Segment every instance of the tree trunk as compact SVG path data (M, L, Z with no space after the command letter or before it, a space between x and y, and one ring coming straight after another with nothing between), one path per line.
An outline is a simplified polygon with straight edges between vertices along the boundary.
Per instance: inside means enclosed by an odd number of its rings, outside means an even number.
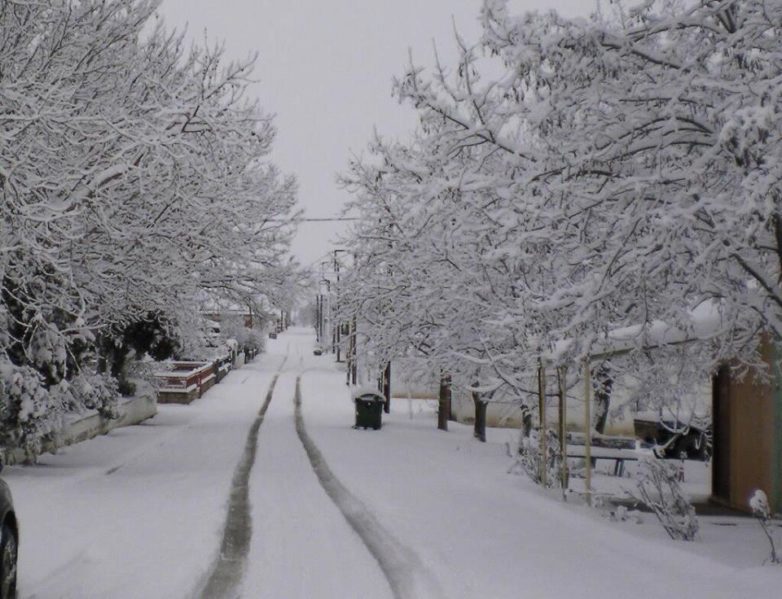
M457 422L456 410L454 410L453 405L453 396L451 382L451 378L449 375L448 379L449 385L449 390L448 413L448 420L450 421Z
M351 385L351 375L353 371L354 349L354 340L350 322L349 320L347 331L346 367L346 385Z
M595 407L594 424L595 431L600 434L605 434L605 430L608 417L613 381L609 367L604 363L599 366L593 374L594 402Z
M441 374L439 392L438 415L438 430L448 431L448 421L450 416L451 404L451 376L446 374Z
M390 413L391 387L391 362L390 359L384 370L382 377L383 382L382 393L385 398L383 409L385 413Z
M475 412L474 433L474 437L480 441L486 443L486 422L487 402L482 400L480 392L472 391L472 397L474 404Z
M522 436L526 438L530 438L533 426L532 417L533 417L532 410L526 405L522 405Z
M527 404L522 404L521 408L522 414L521 437L520 443L517 451L521 454L524 450L523 444L525 439L527 440L530 438L533 427L533 416L532 411Z

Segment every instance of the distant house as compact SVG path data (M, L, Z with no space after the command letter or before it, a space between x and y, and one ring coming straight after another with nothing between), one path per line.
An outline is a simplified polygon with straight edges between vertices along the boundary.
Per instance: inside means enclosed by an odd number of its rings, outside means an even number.
M712 501L749 511L749 499L754 490L759 488L767 493L772 511L782 514L782 374L778 367L772 367L770 380L761 380L756 376L748 375L740 380L733 376L729 367L724 366L715 374L713 388L713 436ZM766 341L760 348L766 364L773 365L778 363L778 347Z
M254 325L259 325L263 321L263 317L247 309L213 309L213 310L201 312L203 316L208 319L218 323L230 319L236 319L241 320L246 328L253 328Z

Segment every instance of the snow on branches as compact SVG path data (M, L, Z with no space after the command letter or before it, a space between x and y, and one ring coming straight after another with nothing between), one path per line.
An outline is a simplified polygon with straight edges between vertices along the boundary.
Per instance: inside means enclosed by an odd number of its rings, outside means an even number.
M295 181L280 174L267 158L275 132L270 117L245 96L253 60L227 64L220 47L186 47L181 34L169 32L157 21L155 0L44 0L40 2L1 3L0 10L0 240L0 271L3 323L0 347L13 364L37 368L48 387L75 376L97 333L145 319L150 314L164 314L169 322L185 324L195 305L194 297L201 289L246 305L264 294L273 295L288 273L282 259L291 239L290 217L295 204Z
M643 349L661 323L684 338L700 332L692 316L704 310L719 314L719 324L706 333L708 349L691 352L703 371L729 356L756 366L759 333L782 334L782 64L782 4L751 0L656 1L597 15L588 20L568 20L553 13L513 16L503 0L485 0L481 13L483 36L472 46L457 35L458 60L450 66L438 61L431 72L413 63L395 82L395 94L419 113L420 125L408 141L391 143L377 136L366 159L354 162L344 179L355 195L351 210L362 219L345 245L358 256L355 279L349 279L351 308L366 318L370 346L378 355L398 355L412 348L431 357L440 367L474 381L476 365L519 392L521 375L533 372L538 360L555 355L561 363L572 363L594 353L613 330L636 330L636 348Z

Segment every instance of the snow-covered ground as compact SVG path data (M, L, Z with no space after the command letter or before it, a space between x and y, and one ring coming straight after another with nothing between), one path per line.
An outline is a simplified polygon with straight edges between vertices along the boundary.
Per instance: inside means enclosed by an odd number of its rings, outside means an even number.
M158 415L142 425L115 430L107 435L62 450L60 454L42 456L36 466L7 468L3 476L11 487L20 524L19 587L21 597L186 597L206 572L218 548L232 475L252 423L281 356L269 355L234 372L201 399L188 406L160 405Z
M470 428L452 423L449 433L437 432L430 403L396 399L381 431L353 430L353 408L343 374L330 356L313 357L310 331L294 329L269 343L268 352L227 377L191 406L160 406L160 414L144 425L122 429L40 459L38 466L8 468L3 475L12 488L21 525L20 597L73 597L162 598L198 596L218 554L234 471L241 458L250 428L276 372L281 372L259 432L256 459L249 481L252 533L243 579L236 584L241 597L310 598L393 597L447 598L588 597L687 596L709 598L775 597L782 586L782 567L763 564L769 545L752 519L702 519L701 539L693 544L671 542L649 514L642 523L609 521L601 512L548 496L521 475L510 474L505 443L515 435L509 430L491 430L486 445L472 439ZM304 426L344 499L338 507L324 490L295 429L294 394L299 377ZM413 572L402 572L394 587L394 551ZM372 554L363 539L376 535ZM404 584L405 574L425 583ZM351 525L339 510L349 510Z

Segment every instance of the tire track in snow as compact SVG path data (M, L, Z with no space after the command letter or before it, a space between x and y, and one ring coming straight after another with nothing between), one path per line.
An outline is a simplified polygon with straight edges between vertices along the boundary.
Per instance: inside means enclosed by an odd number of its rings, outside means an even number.
M233 477L228 512L219 553L212 566L207 580L198 596L204 599L213 599L233 596L242 578L245 562L249 551L252 532L249 495L249 476L255 461L259 430L272 399L274 389L287 357L280 365L278 370L271 382L260 410L249 431L244 451Z
M139 451L134 452L125 455L122 462L111 467L104 472L104 476L111 476L124 467L140 458L146 457L153 451L158 451L168 443L183 433L183 432L192 429L193 423L191 423L182 428L177 427L164 436L152 447L145 446ZM251 375L246 375L238 385L244 385ZM136 426L147 426L152 419L140 423ZM288 357L284 356L282 361L278 369L278 373ZM246 366L248 370L253 369L252 366ZM245 363L248 365L252 363Z
M322 454L306 431L301 409L300 376L296 380L294 401L296 430L322 487L377 561L389 584L395 599L433 599L445 597L415 552L401 544L388 530L383 527L371 511L342 484L331 471Z

